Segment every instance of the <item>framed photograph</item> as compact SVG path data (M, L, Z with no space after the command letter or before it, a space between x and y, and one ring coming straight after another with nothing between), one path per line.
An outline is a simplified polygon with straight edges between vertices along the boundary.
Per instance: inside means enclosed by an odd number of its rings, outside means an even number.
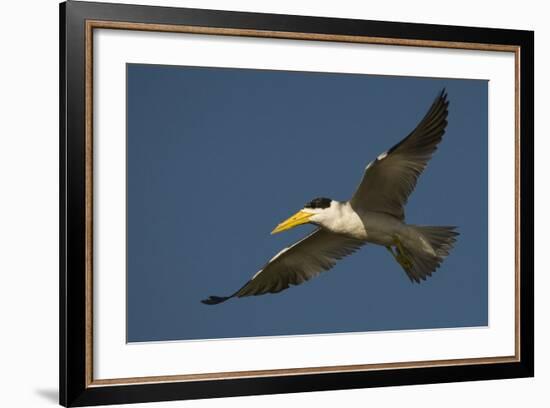
M69 1L60 6L60 185L60 404L78 406L523 377L534 374L533 281L533 153L534 33L525 31L156 7Z

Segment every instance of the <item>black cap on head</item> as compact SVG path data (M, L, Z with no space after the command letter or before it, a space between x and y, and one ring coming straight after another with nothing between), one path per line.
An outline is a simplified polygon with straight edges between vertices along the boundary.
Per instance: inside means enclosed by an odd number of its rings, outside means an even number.
M316 208L322 209L330 207L330 204L332 200L330 198L320 197L321 198L316 198L309 202L305 205L305 208L318 209Z

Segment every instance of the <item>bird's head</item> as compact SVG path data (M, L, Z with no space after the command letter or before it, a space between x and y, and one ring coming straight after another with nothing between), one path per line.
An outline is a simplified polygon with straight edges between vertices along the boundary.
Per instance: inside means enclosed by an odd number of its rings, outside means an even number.
M316 198L306 204L302 209L278 225L270 234L275 234L290 229L302 224L308 223L317 224L321 224L324 217L331 209L336 201L329 198L319 197L321 198Z

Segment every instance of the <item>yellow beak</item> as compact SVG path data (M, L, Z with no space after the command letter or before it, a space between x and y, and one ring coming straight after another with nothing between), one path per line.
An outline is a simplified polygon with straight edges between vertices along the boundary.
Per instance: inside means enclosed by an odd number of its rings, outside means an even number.
M302 224L308 223L310 218L313 214L305 212L301 210L289 218L278 225L270 234L275 234L292 228Z

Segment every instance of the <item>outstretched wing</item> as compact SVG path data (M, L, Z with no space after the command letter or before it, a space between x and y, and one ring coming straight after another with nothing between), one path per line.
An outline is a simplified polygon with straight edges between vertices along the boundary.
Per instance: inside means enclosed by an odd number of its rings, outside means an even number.
M413 131L405 138L386 152L381 154L367 166L362 180L351 200L351 204L353 208L365 211L375 211L390 214L402 220L404 219L404 208L409 196L415 188L418 178L423 171L442 138L447 124L448 107L447 94L442 90L423 119Z
M276 255L240 289L230 296L225 297L211 296L201 302L208 304L217 304L233 297L241 297L271 293L277 293L293 285L298 285L318 275L322 272L331 269L339 259L351 254L361 247L366 242L338 234L319 228L301 240L289 247L282 250Z

